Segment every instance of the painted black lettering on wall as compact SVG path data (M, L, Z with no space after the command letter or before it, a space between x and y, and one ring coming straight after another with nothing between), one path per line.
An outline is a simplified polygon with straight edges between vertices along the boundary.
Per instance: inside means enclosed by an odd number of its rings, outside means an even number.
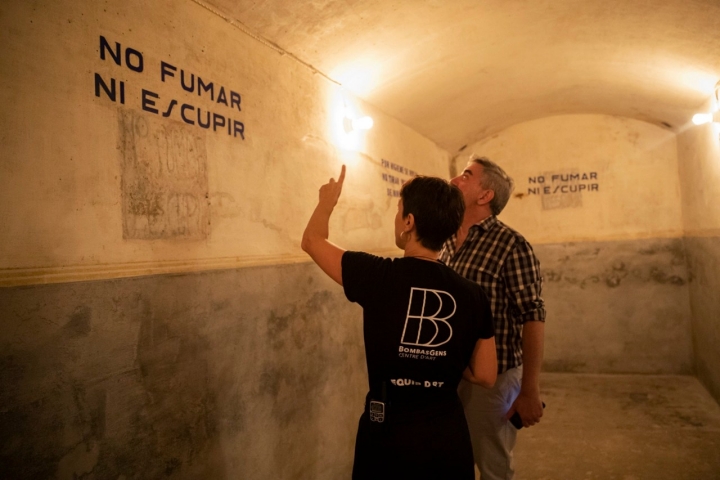
M408 178L416 175L415 171L412 170L384 159L381 159L381 166L389 172L381 172L382 180L391 185L385 189L388 197L400 197L400 188L408 179Z
M225 134L230 137L244 140L246 132L244 122L235 117L242 111L241 104L242 97L240 93L192 72L186 71L162 60L159 66L160 80L164 83L174 83L181 95L194 94L203 102L210 101L215 104L211 109L190 101L173 98L163 98L157 93L145 88L140 88L140 108L146 112L183 122L188 125ZM143 54L134 48L124 47L118 42L109 42L102 34L99 38L100 60L111 62L120 67L125 67L140 74L146 70ZM105 98L122 105L126 105L126 82L115 78L106 78L95 72L94 77L94 95L99 98Z
M597 172L559 171L561 172L549 172L539 175L528 177L527 195L539 195L542 199L543 209L551 209L575 207L582 207L582 193L599 192L599 181Z

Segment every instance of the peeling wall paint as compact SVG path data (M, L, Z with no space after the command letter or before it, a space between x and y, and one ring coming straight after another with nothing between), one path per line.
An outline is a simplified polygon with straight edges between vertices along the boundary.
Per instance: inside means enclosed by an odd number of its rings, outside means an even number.
M210 201L209 199L207 153L204 136L194 134L194 130L179 123L164 125L157 119L130 110L119 112L121 163L123 239L177 239L202 240L208 238Z

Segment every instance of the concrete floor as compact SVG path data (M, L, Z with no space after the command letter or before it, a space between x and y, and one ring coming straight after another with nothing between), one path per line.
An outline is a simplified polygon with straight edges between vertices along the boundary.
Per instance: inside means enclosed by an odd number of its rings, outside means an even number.
M544 400L547 406L542 422L534 427L520 431L516 451L516 480L665 480L695 480L720 479L720 407L695 377L686 376L644 375L601 375L544 373L541 382Z

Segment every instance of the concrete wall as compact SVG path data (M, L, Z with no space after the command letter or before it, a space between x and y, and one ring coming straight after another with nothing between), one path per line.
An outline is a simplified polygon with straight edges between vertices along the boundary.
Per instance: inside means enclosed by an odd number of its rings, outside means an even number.
M691 324L686 256L683 242L676 138L674 134L644 122L622 118L597 115L569 115L546 118L520 124L468 147L455 161L454 168L461 172L470 153L485 155L499 163L516 181L515 193L500 218L523 234L532 243L540 260L545 280L543 295L547 304L545 370L575 372L689 373L693 371Z
M720 141L718 137L720 131L715 124L689 128L678 136L678 155L680 163L680 175L684 224L686 232L685 244L692 281L690 285L690 299L693 316L693 340L695 355L695 364L698 377L718 401L720 401L720 289L720 205L718 201L720 194ZM707 111L713 106L707 105Z
M328 479L349 478L352 465L354 435L367 387L359 307L346 301L340 289L311 264L282 267L259 267L234 270L0 289L4 328L0 329L0 461L3 479L149 479L153 478L218 479Z
M3 2L1 40L4 48L0 95L4 108L0 121L3 187L0 191L0 283L16 284L26 277L28 283L175 271L306 261L298 243L319 186L348 163L347 188L335 219L335 239L342 244L380 250L395 250L391 230L397 197L386 191L400 188L382 175L408 178L390 164L427 174L445 174L448 154L407 127L349 95L308 66L246 34L217 15L190 0L171 2L110 1L101 3L90 1ZM373 115L376 127L366 133L344 133L342 115L345 107L355 115ZM213 83L212 94L198 86ZM118 66L112 57L119 50Z
M299 248L302 231L316 201L319 186L348 164L345 190L331 225L331 239L346 247L396 255L392 230L400 182L412 172L445 175L449 154L405 126L347 94L309 66L247 34L217 14L192 1L67 1L5 2L0 3L0 102L0 285L0 366L0 469L3 478L70 478L125 479L172 478L333 479L349 477L355 431L367 389L359 308L344 301L341 288L327 280ZM368 133L345 132L342 122L345 108L353 115L371 114L376 124ZM213 84L213 95L197 89L198 77ZM163 80L161 61L178 68ZM217 115L205 129L207 111Z

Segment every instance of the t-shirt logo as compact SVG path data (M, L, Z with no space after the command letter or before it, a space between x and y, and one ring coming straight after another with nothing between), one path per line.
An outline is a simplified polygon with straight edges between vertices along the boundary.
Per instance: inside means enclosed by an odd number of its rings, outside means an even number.
M401 344L426 347L436 347L446 343L452 338L452 328L447 320L453 316L456 310L456 303L452 295L444 291L411 287L407 316L401 340Z

